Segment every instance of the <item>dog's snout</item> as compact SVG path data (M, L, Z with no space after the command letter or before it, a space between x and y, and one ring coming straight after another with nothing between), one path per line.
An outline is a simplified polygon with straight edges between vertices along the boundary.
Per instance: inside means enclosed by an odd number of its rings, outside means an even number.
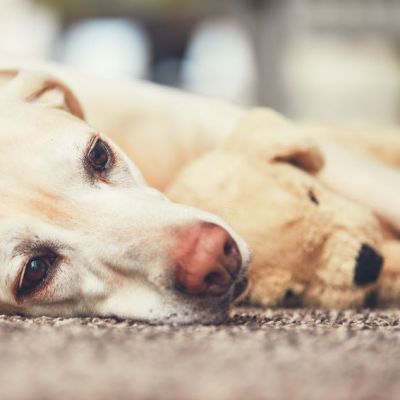
M354 283L359 286L363 286L375 282L379 277L383 262L382 256L373 248L367 244L363 244L360 249L357 257L354 275Z
M235 241L226 230L217 225L209 223L202 223L186 230L180 241L176 246L182 246L183 251L179 251L175 253L174 261L176 268L175 282L177 288L185 293L193 295L202 295L219 296L225 294L232 286L240 271L242 260L239 249Z

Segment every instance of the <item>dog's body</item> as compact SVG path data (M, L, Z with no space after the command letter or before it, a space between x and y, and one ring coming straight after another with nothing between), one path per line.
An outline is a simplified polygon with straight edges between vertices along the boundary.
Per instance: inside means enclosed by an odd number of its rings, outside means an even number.
M2 266L0 293L2 309L30 314L72 315L83 314L113 315L151 320L200 321L218 321L226 315L231 299L243 290L241 282L250 256L246 245L225 223L213 215L168 202L159 192L146 186L138 170L129 159L134 160L148 182L157 189L163 190L180 168L190 160L221 143L247 110L214 100L204 99L144 83L100 82L77 75L59 66L40 63L15 61L7 57L0 61L0 68L9 71L3 75L0 123L1 172L1 206ZM356 166L371 168L382 189L372 205L367 197L362 200L399 227L398 209L386 203L388 190L400 175L392 171L376 168L366 159L359 158ZM347 187L342 186L342 171L330 168L330 157L340 157L346 150L331 151L331 146L324 143L328 164L321 178L350 197L356 197L365 185L346 174L352 184ZM99 173L88 160L93 154L102 158L107 153L112 165ZM83 112L88 122L122 146L128 157L115 145L82 120ZM40 271L46 267L45 281L38 289L30 287ZM20 74L16 72L21 66L45 71L44 75L32 73ZM45 74L51 73L65 82L65 87ZM33 274L27 285L24 278L28 266ZM71 92L76 92L83 106L83 111ZM394 174L388 182L385 173ZM28 294L24 295L24 285L28 287Z

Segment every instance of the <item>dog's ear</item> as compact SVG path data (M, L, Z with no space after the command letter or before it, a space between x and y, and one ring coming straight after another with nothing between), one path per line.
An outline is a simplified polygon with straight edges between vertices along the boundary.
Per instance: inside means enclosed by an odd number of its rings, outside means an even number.
M256 109L251 111L244 117L235 131L228 139L223 146L230 150L247 154L264 159L269 162L286 162L313 174L318 172L323 166L323 159L322 154L313 140L298 129L292 123L273 111L262 109Z
M81 106L78 100L71 90L62 82L50 75L40 72L24 70L0 70L0 92L8 98L17 99L31 103L38 104L45 107L60 109L70 113L79 118L84 120L84 114Z

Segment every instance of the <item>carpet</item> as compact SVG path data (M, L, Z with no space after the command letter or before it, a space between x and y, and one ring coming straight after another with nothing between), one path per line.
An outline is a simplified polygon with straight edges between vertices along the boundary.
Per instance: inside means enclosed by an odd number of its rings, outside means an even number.
M229 322L216 326L191 325L187 326L161 325L157 326L125 320L90 318L26 318L19 316L0 316L0 400L24 399L35 400L72 399L76 400L159 399L206 400L257 399L353 399L400 399L400 310L324 311L297 309L264 310L248 308L236 308Z

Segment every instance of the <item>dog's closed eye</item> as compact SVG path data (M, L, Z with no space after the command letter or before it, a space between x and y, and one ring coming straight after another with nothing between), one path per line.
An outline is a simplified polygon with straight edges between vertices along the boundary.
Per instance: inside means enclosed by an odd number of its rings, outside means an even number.
M20 298L24 297L39 289L46 281L50 274L57 259L57 256L54 254L47 254L49 255L35 257L29 260L24 269L21 276L19 285L17 291L17 297Z

